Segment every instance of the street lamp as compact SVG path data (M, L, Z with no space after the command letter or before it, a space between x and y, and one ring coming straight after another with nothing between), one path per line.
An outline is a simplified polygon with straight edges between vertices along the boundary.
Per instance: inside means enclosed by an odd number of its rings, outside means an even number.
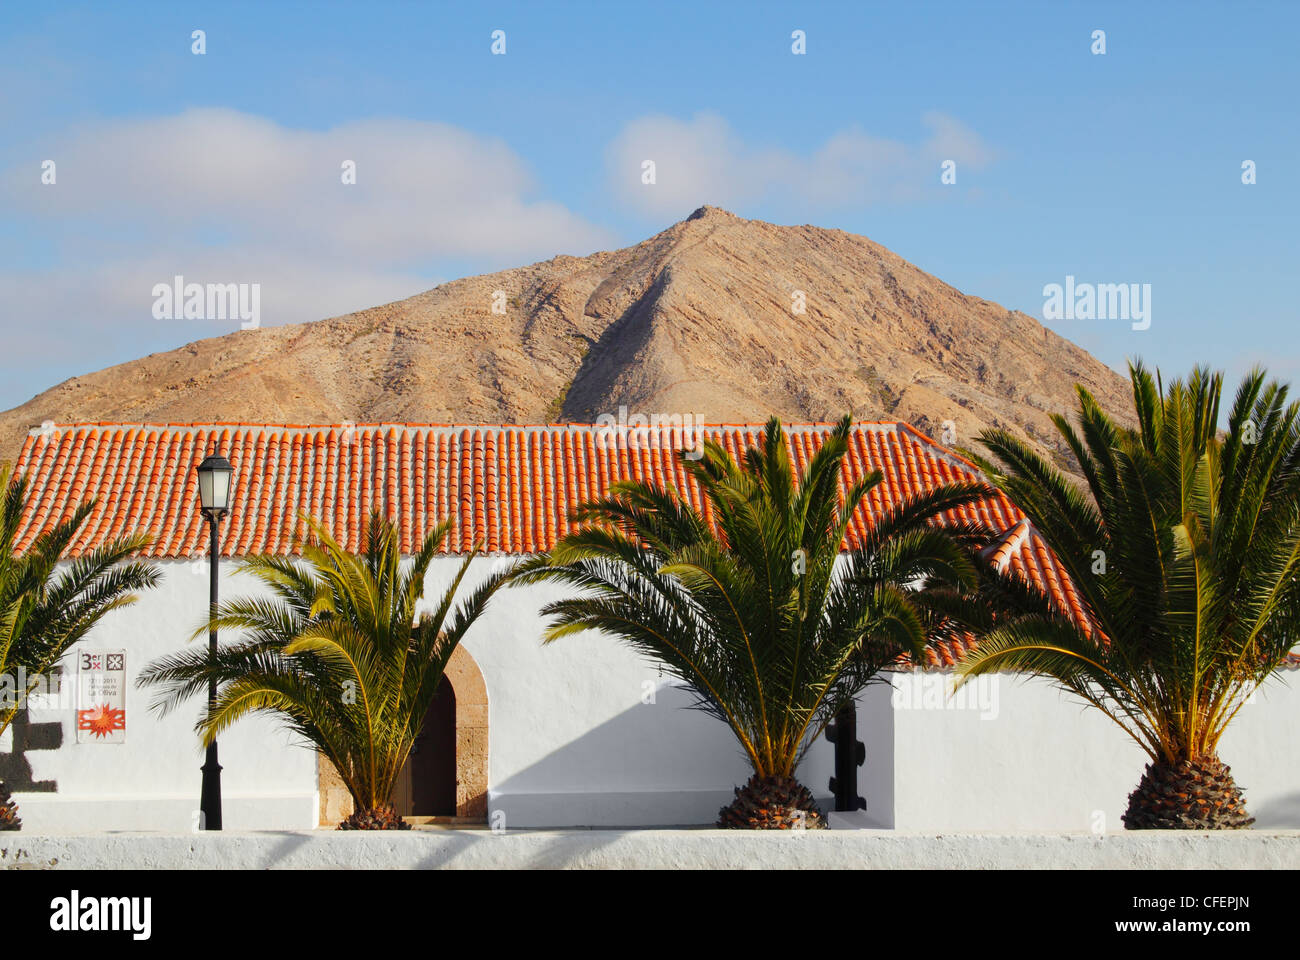
M210 619L215 618L218 604L219 521L227 515L230 503L232 466L221 454L214 453L207 456L197 468L202 513L208 519L210 530ZM207 748L205 763L202 768L202 780L200 810L203 830L222 830L222 811L220 777L221 767L218 761L217 744L214 740ZM218 646L216 627L209 627L209 656L215 660ZM208 700L210 713L215 707L218 686L214 677L209 680Z

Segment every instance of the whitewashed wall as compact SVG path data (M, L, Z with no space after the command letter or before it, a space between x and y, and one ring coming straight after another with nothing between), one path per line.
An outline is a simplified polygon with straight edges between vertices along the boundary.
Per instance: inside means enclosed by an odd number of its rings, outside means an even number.
M713 822L735 786L747 780L747 762L726 727L699 710L683 709L693 701L652 663L642 659L608 637L590 634L566 638L544 647L541 643L541 606L564 595L558 586L544 584L502 591L465 645L482 669L489 697L490 759L490 808L504 815L506 826L655 825ZM431 572L426 596L438 597L455 568L447 564ZM476 560L475 577L484 575L494 561Z
M710 824L749 770L728 729L701 711L684 709L691 697L647 663L606 637L585 634L541 646L539 607L561 594L551 585L502 591L465 642L483 672L489 698L490 809L512 827ZM1069 701L1045 683L997 677L954 705L937 686L942 674L903 674L867 691L859 701L859 736L867 747L858 790L869 802L863 822L904 831L1090 831L1101 813L1105 829L1118 831L1127 796L1142 774L1143 755L1106 719ZM206 612L207 563L167 562L163 587L145 594L136 606L111 614L85 645L129 650L128 737L125 745L76 744L72 710L38 711L32 720L62 722L65 742L61 750L28 752L34 779L57 780L58 794L18 794L26 829L34 833L105 829L190 830L197 807L202 757L192 726L199 703L161 719L146 708L152 693L134 688L134 676L149 659L179 647ZM267 719L242 720L220 743L227 829L304 829L317 824L316 756ZM1300 827L1300 692L1275 680L1239 717L1220 751L1241 784L1261 827ZM828 798L834 748L822 738L812 748L799 776L819 798ZM431 568L426 594L436 598L460 564L455 558L441 558ZM221 585L223 598L256 590L253 580L227 575ZM497 561L480 557L467 580L482 579Z
M945 696L941 684L951 683L951 673L912 673L892 675L892 686L870 689L859 702L859 738L866 744L866 763L860 770L860 793L869 803L862 821L867 825L922 832L1085 832L1122 829L1121 817L1147 763L1145 754L1112 722L1046 682L1001 675L979 678L953 698ZM1300 828L1300 700L1293 674L1271 679L1239 713L1220 744L1220 755L1246 793L1249 808L1260 828Z
M148 708L154 691L135 687L135 678L148 661L184 646L191 631L206 618L209 584L207 563L171 561L160 564L165 578L159 587L144 592L136 604L110 613L77 648L124 648L128 650L127 733L125 744L76 743L74 695L62 709L32 711L32 722L61 722L64 746L57 750L28 750L33 780L56 780L58 793L25 793L16 795L25 829L30 832L65 832L88 829L189 831L196 822L203 756L193 725L203 705L197 700L162 718ZM229 829L313 827L317 817L315 754L307 749L291 747L289 734L268 718L252 718L242 721L219 741L222 774L224 826ZM230 565L223 562L221 594L227 598L256 588L248 577L229 577ZM63 661L69 683L75 680L75 654ZM12 730L0 742L0 751L12 748ZM206 634L194 644L207 644Z

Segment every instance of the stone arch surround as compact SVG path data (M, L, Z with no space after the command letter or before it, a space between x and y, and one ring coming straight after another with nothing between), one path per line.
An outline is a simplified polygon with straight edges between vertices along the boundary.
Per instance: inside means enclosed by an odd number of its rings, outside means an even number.
M445 668L444 680L451 683L455 696L456 738L456 817L463 820L486 821L488 804L489 741L487 688L477 663L463 645L458 645ZM321 827L333 827L353 812L352 800L333 766L322 754L318 757L318 783Z

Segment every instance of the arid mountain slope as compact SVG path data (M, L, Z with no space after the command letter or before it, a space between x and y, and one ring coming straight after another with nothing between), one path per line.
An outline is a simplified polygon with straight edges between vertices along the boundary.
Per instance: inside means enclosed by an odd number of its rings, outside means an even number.
M0 415L0 456L14 458L29 427L52 421L450 422L463 423L590 421L625 404L632 413L693 414L707 422L760 422L772 414L795 420L832 420L850 409L858 419L901 419L940 439L945 421L953 421L956 443L966 445L985 426L1011 427L1060 454L1047 414L1074 408L1073 383L1082 382L1113 412L1122 413L1131 405L1123 378L1031 317L961 293L862 236L808 226L776 226L707 207L635 247L578 258L563 256L530 266L450 282L409 299L320 322L236 332L69 380ZM493 312L494 292L505 304L505 314ZM794 312L800 290L806 311Z

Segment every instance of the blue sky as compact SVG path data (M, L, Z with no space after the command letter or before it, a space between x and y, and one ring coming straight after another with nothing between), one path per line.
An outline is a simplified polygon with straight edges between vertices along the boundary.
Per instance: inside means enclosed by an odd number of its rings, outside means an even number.
M1137 332L1122 320L1052 321L1049 325L1117 368L1138 355L1172 373L1206 361L1237 375L1257 361L1290 381L1300 372L1300 317L1292 277L1300 258L1299 69L1291 46L1300 24L1297 4L690 4L253 4L4 5L0 15L0 324L9 345L0 409L71 376L236 328L227 320L155 320L151 287L180 273L189 281L262 283L263 324L319 319L415 293L445 279L637 242L710 202L751 218L834 227L866 235L962 290L1042 317L1046 283L1150 283L1152 326ZM641 185L638 157L656 158L656 186ZM340 185L340 160L357 160L358 185ZM940 183L941 159L956 158L957 184ZM491 55L491 32L505 30L506 55ZM792 30L806 31L806 55L791 54ZM206 54L191 53L192 30L206 31ZM1241 183L1242 161L1256 162L1257 184ZM56 161L56 184L39 182L46 159ZM1096 29L1106 31L1106 55L1090 52Z

